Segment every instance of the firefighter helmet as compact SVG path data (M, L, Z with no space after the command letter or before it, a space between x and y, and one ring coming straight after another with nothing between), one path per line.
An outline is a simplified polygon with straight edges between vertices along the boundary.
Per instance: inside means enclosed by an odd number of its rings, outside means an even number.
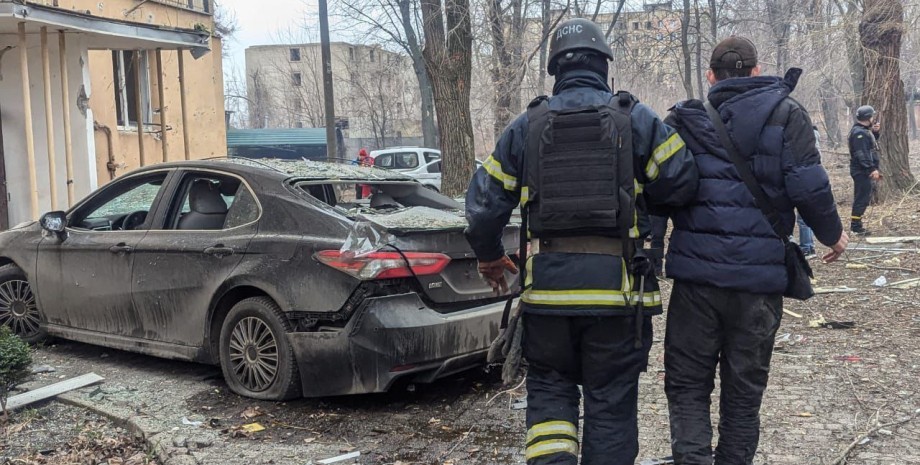
M588 51L604 56L608 61L613 59L612 52L607 42L605 35L597 24L589 20L581 18L574 18L562 22L555 30L550 38L547 70L550 75L555 75L558 70L559 60L565 55L581 51Z

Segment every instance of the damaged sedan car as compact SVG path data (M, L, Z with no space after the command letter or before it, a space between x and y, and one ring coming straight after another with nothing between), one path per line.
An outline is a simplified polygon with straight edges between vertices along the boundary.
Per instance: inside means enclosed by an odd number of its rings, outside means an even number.
M396 381L427 382L484 364L487 347L497 335L504 303L478 275L476 260L464 237L461 205L403 175L374 168L301 161L226 159L161 164L134 171L99 189L69 211L46 213L39 222L22 225L0 235L0 321L31 343L51 336L168 358L220 365L229 388L244 396L271 400L387 391ZM507 250L517 250L518 232L516 225L505 232ZM355 185L370 186L370 198L355 199Z

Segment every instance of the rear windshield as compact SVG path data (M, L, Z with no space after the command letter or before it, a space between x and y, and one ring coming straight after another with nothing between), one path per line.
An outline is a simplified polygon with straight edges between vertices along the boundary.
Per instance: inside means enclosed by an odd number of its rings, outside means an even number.
M366 184L359 184L341 181L329 182L302 181L295 182L294 186L314 199L319 200L343 215L353 219L360 215L394 213L415 207L426 207L444 210L462 210L462 205L456 201L431 190L415 182L385 182Z

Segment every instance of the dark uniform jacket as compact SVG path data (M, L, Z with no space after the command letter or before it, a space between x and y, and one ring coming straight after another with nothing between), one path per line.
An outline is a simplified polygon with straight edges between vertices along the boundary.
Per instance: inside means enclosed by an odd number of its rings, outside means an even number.
M856 123L851 130L848 140L851 158L850 163L850 169L851 175L858 175L862 174L867 175L879 169L880 163L879 153L877 141L880 137L880 133L875 133L869 128L858 123Z
M628 275L625 262L620 256L594 254L540 253L527 260L527 278L522 296L525 311L544 314L589 315L633 315L641 295L646 314L661 313L661 299L656 280L646 280L644 291L639 293L639 281ZM483 261L496 260L505 254L500 238L513 210L521 201L521 187L518 181L525 157L537 154L524 154L529 126L526 111L509 125L498 140L494 152L474 175L466 197L466 207L468 223L467 238L478 258ZM631 119L637 196L644 196L646 201L678 207L693 198L697 187L697 169L681 138L660 120L651 109L641 103L632 108ZM610 89L600 75L587 71L576 71L559 76L548 104L553 109L567 109L607 103L611 97ZM639 237L638 225L629 233L633 237Z
M695 156L699 168L700 182L697 196L688 208L671 211L674 228L667 257L667 275L676 280L750 293L782 294L787 284L784 245L759 208L721 143L702 102L696 99L676 104L666 122L675 126ZM785 79L777 77L734 78L720 82L710 89L709 99L719 111L734 142L751 165L753 173L782 217L782 229L787 236L793 232L796 208L807 224L812 227L818 240L828 246L835 244L841 235L842 227L827 174L821 164L810 119L805 109L787 95L794 89L798 74L792 73Z

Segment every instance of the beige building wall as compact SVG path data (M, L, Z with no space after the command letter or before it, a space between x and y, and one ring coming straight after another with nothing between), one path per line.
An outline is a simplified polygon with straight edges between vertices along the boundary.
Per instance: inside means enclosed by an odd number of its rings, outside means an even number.
M226 135L223 90L223 76L220 38L213 37L210 44L211 52L196 60L185 50L184 58L188 128L183 128L179 87L178 51L162 51L162 58L167 134L168 161L185 160L185 153L183 132L188 130L190 159L199 159L226 155ZM137 129L118 126L116 115L115 79L111 51L89 51L88 66L92 87L89 103L97 128L94 132L97 176L100 185L110 180L108 138L104 127L109 129L116 176L140 167L140 153ZM135 0L59 0L59 7L111 18L179 28L214 30L213 16L204 12L204 0L193 0L196 10L189 9L187 0L153 0L140 4ZM149 50L149 84L154 125L145 127L144 144L146 165L163 161L162 140L159 134L146 132L160 130L160 122L155 52ZM213 11L213 0L208 0L207 11Z

